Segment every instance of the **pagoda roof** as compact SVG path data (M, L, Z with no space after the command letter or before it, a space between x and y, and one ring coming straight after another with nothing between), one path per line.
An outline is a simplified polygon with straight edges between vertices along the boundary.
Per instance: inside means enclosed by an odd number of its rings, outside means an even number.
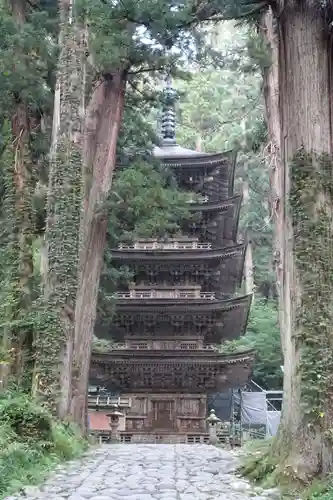
M111 353L103 354L93 353L91 358L90 379L93 383L101 383L111 390L115 389L125 391L132 390L137 391L158 390L162 392L177 391L213 392L226 390L231 387L242 386L250 380L255 355L253 350L249 350L239 353L227 354L205 350L195 350L191 352L154 350L139 350L119 349Z
M170 143L162 144L162 147L156 147L153 152L154 157L160 160L164 164L166 164L172 167L189 167L189 168L213 166L214 167L225 164L228 165L236 163L237 152L233 151L229 151L218 153L205 153L185 148L174 143Z
M135 261L137 260L150 262L155 261L170 261L175 262L184 261L188 262L195 261L200 261L223 260L235 256L243 255L245 251L245 244L238 244L236 245L228 246L220 249L216 248L210 249L178 249L166 250L162 249L146 250L131 248L118 249L112 250L112 257L114 261L120 260Z
M204 157L208 156L208 154L185 148L175 143L169 143L164 144L162 143L161 147L156 146L153 151L153 157L165 159L179 157L177 158L198 157Z
M168 315L183 313L200 315L201 314L205 315L208 313L216 312L221 314L225 312L250 306L252 298L252 294L226 300L220 299L186 299L177 298L173 299L159 298L140 299L135 298L131 299L118 299L116 307L116 315L129 312L139 316L160 313Z
M221 214L226 222L227 232L228 236L224 235L226 239L235 243L237 242L237 237L240 214L241 207L242 203L242 195L236 195L225 199L211 203L194 203L189 206L189 210L192 212L211 213ZM185 222L182 226L183 228L187 227Z
M173 324L178 325L180 321L184 324L189 323L198 326L199 330L194 327L192 333L184 336L189 337L204 337L205 343L218 343L224 340L233 340L245 334L251 304L252 294L227 300L193 299L131 299L119 300L116 310L114 321L109 331L104 332L104 337L111 335L115 340L120 341L126 336L138 338L149 338L145 325L146 322L155 329L155 336L160 339L171 335L179 337L179 333L172 333ZM166 332L163 326L166 322L170 327L172 331Z
M214 202L196 203L191 203L189 206L189 210L194 212L201 211L211 211L222 212L227 211L231 208L238 210L240 209L242 202L242 195L238 194L240 195L235 195L224 200Z

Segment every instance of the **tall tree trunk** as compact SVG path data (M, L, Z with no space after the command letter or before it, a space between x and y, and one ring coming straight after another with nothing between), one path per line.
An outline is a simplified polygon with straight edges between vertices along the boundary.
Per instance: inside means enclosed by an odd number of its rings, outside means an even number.
M25 103L18 97L15 115L12 120L12 133L15 152L14 169L14 181L16 193L16 210L18 225L19 273L19 287L18 310L15 317L20 321L24 321L24 315L26 315L31 311L32 297L31 282L33 274L33 249L32 251L33 238L32 217L31 219L33 189L32 182L32 164L29 149L29 142L30 132L28 111ZM31 357L33 338L33 331L31 326L18 326L14 331L15 361L13 368L17 380L20 384L23 375L27 377L29 370L31 376L31 364L32 360L27 358Z
M74 334L74 313L78 284L79 260L79 230L82 211L83 183L82 175L83 149L82 125L83 121L83 107L85 91L84 67L85 63L85 34L73 18L73 3L62 0L60 4L61 32L59 37L60 45L55 103L47 209L47 222L45 234L47 257L45 292L46 312L36 344L37 359L34 391L41 393L60 417L68 416L71 396L72 365Z
M197 152L201 152L203 151L202 146L202 137L200 133L199 132L196 138L196 142L195 149Z
M33 194L32 175L33 169L30 148L30 119L27 103L18 92L14 97L15 108L11 124L12 140L14 160L13 173L13 181L15 204L15 221L9 221L13 226L13 237L17 242L16 246L11 245L11 249L17 256L17 263L18 269L12 269L12 274L10 278L13 282L12 293L16 294L16 299L12 304L10 313L11 319L17 321L17 326L13 328L9 327L6 335L8 348L11 338L14 356L11 369L18 384L22 383L24 377L25 385L29 385L31 381L33 328L24 322L31 310L32 297L31 282L33 274L33 252L32 248L33 238L32 215L32 198ZM26 0L12 0L11 5L13 18L20 28L26 21ZM3 373L3 384L6 377Z
M277 444L284 472L296 479L307 481L317 474L333 472L332 430L333 426L332 387L333 362L332 357L333 333L333 318L331 309L333 254L330 249L332 236L332 161L323 155L332 153L331 116L331 76L330 71L331 49L327 41L324 20L315 12L300 6L295 9L287 3L279 19L279 53L273 42L273 66L265 78L269 88L266 92L269 127L273 145L281 150L281 164L279 158L272 183L276 190L276 200L282 199L276 206L277 237L275 245L278 252L278 272L280 307L280 315L284 356L284 398L282 418ZM278 112L275 91L277 77L280 91ZM281 130L280 138L277 132L279 125Z
M245 257L244 268L245 290L245 294L253 294L254 290L254 284L253 261L252 244L251 239L247 238L246 234L244 240L247 240L247 244ZM249 196L250 198L249 189L249 183L247 178L248 176L247 171L245 171L245 178L242 183L243 187L243 201L244 207L247 207L249 203Z
M73 378L72 382L73 390L73 395L71 407L71 414L75 422L79 424L82 430L86 431L86 400L88 385L91 349L95 324L100 276L104 253L107 227L107 209L105 205L109 196L116 159L116 147L124 105L124 97L126 82L126 71L118 71L111 74L96 86L87 109L86 118L86 125L85 164L86 168L85 189L85 204L84 215L82 219L79 285L76 302L75 315L75 333Z
M253 294L254 292L254 288L253 267L253 261L252 244L250 240L247 243L245 258L244 270L245 284L245 293L248 294Z
M277 282L277 288L279 303L279 321L282 347L284 345L283 336L285 330L284 325L284 294L282 273L283 265L283 211L283 165L281 159L281 149L280 138L281 130L279 88L279 35L277 31L277 26L271 8L263 17L261 24L263 28L262 32L266 40L271 52L271 66L264 71L264 92L266 115L266 121L268 129L269 142L265 151L266 162L270 178L270 207L274 230L273 248L274 256L274 264Z

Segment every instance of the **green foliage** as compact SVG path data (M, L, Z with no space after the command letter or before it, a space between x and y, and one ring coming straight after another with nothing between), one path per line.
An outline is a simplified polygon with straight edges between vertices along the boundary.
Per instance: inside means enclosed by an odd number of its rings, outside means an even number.
M282 389L283 381L283 375L280 367L283 365L283 359L278 322L278 315L277 304L274 300L269 301L261 300L257 298L251 309L247 332L243 339L244 345L255 349L257 354L253 377L256 382L264 388L277 390Z
M239 469L239 471L242 475L247 477L254 482L259 484L263 484L267 486L272 486L275 482L274 477L277 470L278 462L278 457L274 452L274 439L264 439L266 440L253 442L250 446L248 446L247 452Z
M324 480L316 480L312 482L310 486L303 491L301 496L302 500L333 500L333 479L331 475Z
M318 492L314 493L311 497L305 497L303 498L308 498L308 500L333 500L333 490L330 488L326 489L325 485L324 487L320 487ZM323 491L319 491L322 489L323 489Z
M272 298L275 294L274 288L275 280L275 273L273 272L272 257L273 225L270 215L269 198L270 200L269 172L260 154L252 151L238 154L238 163L236 183L236 190L241 191L245 181L248 187L248 199L243 202L241 210L240 221L240 231L246 235L247 240L251 242L253 254L253 273L256 292L267 298Z
M99 337L94 336L93 341L93 351L96 353L106 353L112 351L115 345L115 343L111 340L103 339L97 338Z
M278 486L281 492L281 497L285 500L293 500L296 498L304 500L333 500L333 477L330 475L323 479L316 479L304 488L304 483L294 482L288 475L284 474L281 465L281 460L279 460L278 446L278 442L276 438L262 440L257 440L247 443L244 448L245 453L242 458L241 465L238 470L241 475L246 477L258 485L267 488Z
M222 344L221 348L223 352L237 352L246 349L254 349L256 352L256 360L254 365L253 380L262 387L268 390L278 390L282 389L283 383L283 375L280 367L283 365L283 358L280 339L280 333L278 325L278 316L277 305L275 301L267 301L258 297L252 306L246 335L240 339Z
M165 235L175 233L179 228L179 221L190 217L187 202L191 195L168 186L168 180L158 168L148 164L141 163L124 168L116 175L112 190L110 203L109 234L121 241L131 241L135 238L154 237L161 237Z
M156 130L148 120L150 113L159 103L158 99L159 95L155 90L155 94L151 94L150 98L135 91L132 87L127 87L125 105L122 124L117 144L117 164L127 166L133 163L149 161L152 150L158 139L156 134ZM148 87L150 91L151 83Z
M103 325L107 326L111 321L115 303L113 295L116 289L116 285L128 283L133 276L125 265L117 269L113 266L111 250L122 242L132 243L136 238L166 237L177 232L182 221L191 217L188 206L189 194L181 191L172 185L172 178L169 173L162 170L158 164L151 164L143 162L119 169L115 176L108 205L109 218L108 223L107 246L105 254L105 264L101 279L98 309L98 332Z
M42 171L46 153L44 140L48 135L48 129L41 128L41 115L52 111L52 95L49 78L53 65L55 51L54 36L56 35L54 23L49 14L49 6L44 4L35 10L28 2L24 6L24 18L13 11L10 3L2 2L0 6L0 43L1 47L0 68L0 257L1 264L0 275L0 350L4 354L6 363L14 361L18 354L25 366L20 374L22 386L29 387L32 362L31 358L32 328L33 317L31 309L31 301L37 288L31 274L31 264L33 229L33 211L32 201L34 188L38 179L37 170L38 164L38 175ZM16 162L23 144L26 176L16 169ZM24 182L20 199L16 188L24 176ZM23 116L27 110L28 115L27 124L22 128ZM15 119L20 123L20 130L14 128ZM19 372L21 367L17 362L14 371ZM15 352L10 346L15 343Z
M247 75L238 70L224 69L219 71L212 69L195 73L189 82L179 82L178 86L182 96L179 113L180 117L179 138L180 142L195 149L197 137L201 139L203 150L207 152L214 152L232 149L237 149L244 144L246 137L250 139L253 134L253 130L257 125L257 121L261 119L260 114L263 110L260 95L260 84L261 78L259 74Z
M325 418L326 399L332 383L333 363L333 354L331 348L333 316L332 299L333 265L331 245L332 239L332 221L333 185L331 176L332 168L332 158L324 154L320 156L300 150L295 156L290 166L291 174L291 187L289 200L291 211L294 239L293 237L293 250L299 283L298 289L299 297L297 304L295 330L294 334L300 351L299 373L301 385L301 399L304 413L314 422ZM331 439L331 433L325 435L326 439Z
M273 230L269 202L270 191L269 184L269 170L264 160L262 152L267 136L264 120L264 104L262 96L262 69L266 55L262 40L252 34L248 28L236 26L230 22L224 22L213 30L208 30L207 37L214 49L224 54L229 62L221 69L217 70L212 63L203 71L192 73L190 80L177 82L177 86L182 96L179 106L179 126L177 131L179 143L192 148L199 142L203 151L212 152L233 149L239 150L234 191L243 192L245 182L248 189L246 200L245 193L240 220L240 235L251 242L254 262L254 279L257 292L266 297L275 296L275 278L272 261L272 244Z
M171 68L175 73L178 61L182 61L179 67L183 66L185 56L188 61L195 58L196 54L195 36L199 22L208 16L204 13L200 20L197 14L204 11L192 0L186 3L173 0L126 0L109 4L98 0L81 0L77 5L79 14L82 20L89 19L89 28L91 35L89 46L94 64L91 77L92 81L103 75L110 73L112 69L122 67L128 68L128 79L133 85L142 80L141 76L147 74L155 76L160 74L167 68ZM143 79L147 84L148 78Z
M51 25L47 22L48 14L43 8L38 10L30 9L27 4L27 14L25 22L19 24L11 13L6 3L1 1L0 12L0 45L2 49L0 61L0 114L2 121L5 116L10 118L19 98L25 101L33 114L45 108L45 104L51 105L49 89L45 83L48 78L49 65L52 64L52 60L54 47L49 37Z
M23 486L36 483L42 480L46 473L62 460L67 460L76 457L85 450L87 443L80 438L72 426L59 423L54 420L49 412L25 395L21 393L2 393L0 397L0 499Z

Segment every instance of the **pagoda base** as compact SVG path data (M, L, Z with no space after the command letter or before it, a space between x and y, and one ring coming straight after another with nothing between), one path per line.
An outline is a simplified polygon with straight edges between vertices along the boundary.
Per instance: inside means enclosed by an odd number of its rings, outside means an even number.
M121 442L146 443L185 443L192 444L209 442L209 435L206 421L207 415L207 395L200 393L169 393L125 393L121 394L121 400L126 402L126 406L119 406L120 411L124 414L119 425L119 434ZM89 410L90 431L102 440L107 440L110 436L110 432L107 414L109 413L109 408L92 409Z
M128 432L120 432L119 434L120 442L125 444L128 443L161 444L209 444L209 433L196 433L180 434L158 433ZM96 437L100 443L108 443L110 438L110 432L105 430L103 431L94 430L89 432Z
M134 443L157 444L209 444L209 433L196 433L180 434L158 433L138 433L121 433L120 438L122 443Z

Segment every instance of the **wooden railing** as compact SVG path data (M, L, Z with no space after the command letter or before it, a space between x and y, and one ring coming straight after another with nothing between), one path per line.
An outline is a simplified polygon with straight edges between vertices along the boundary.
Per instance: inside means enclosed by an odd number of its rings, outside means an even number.
M186 344L185 342L169 341L166 343L170 345L163 345L167 342L160 341L158 346L153 343L145 342L139 342L136 344L135 342L126 344L124 343L118 343L113 346L111 350L123 350L127 349L134 350L183 350L181 351L189 350L210 351L214 351L218 352L219 350L216 346L212 345L198 346L194 346L194 343L190 343Z
M120 398L103 395L90 395L92 394L88 395L88 407L92 407L99 406L107 407L116 405L120 408L130 408L131 406L131 399L126 397L118 397Z
M195 290L150 290L144 291L136 290L132 290L127 292L115 292L115 299L179 299L202 299L215 300L215 292L202 292Z
M150 242L136 242L130 245L123 244L119 244L118 247L119 250L207 250L211 249L211 243L203 243L195 241L188 241L190 242L183 241L161 242L154 241Z
M197 204L208 203L209 199L209 197L207 196L198 196L195 198L187 200L187 203L192 204Z

